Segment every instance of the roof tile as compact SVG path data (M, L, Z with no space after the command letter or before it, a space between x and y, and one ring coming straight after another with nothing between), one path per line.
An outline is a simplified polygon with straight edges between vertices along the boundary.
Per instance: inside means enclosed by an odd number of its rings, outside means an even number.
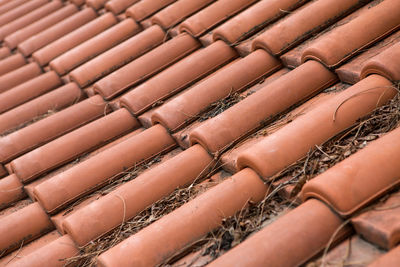
M128 108L134 115L138 115L151 108L155 104L184 89L189 85L201 79L238 56L233 48L220 41L208 47L197 51L193 53L167 69L122 96L121 101L121 105Z
M372 58L367 62L365 64L361 72L361 78L365 78L367 75L376 74L381 75L394 82L400 81L400 67L398 64L397 60L400 56L400 43L396 41L396 43L389 47L379 54Z
M280 62L262 50L257 50L248 56L238 60L220 70L215 74L199 83L186 91L158 109L154 113L152 119L154 123L160 123L165 126L171 131L175 131L179 129L183 126L197 118L200 113L206 110L212 103L237 92L243 90L258 81L263 77L276 71L281 68Z
M38 203L33 203L11 214L0 219L0 234L2 237L0 240L0 249L1 253L8 252L19 248L21 244L28 243L45 233L53 229L53 226L49 218L42 208Z
M314 148L315 145L319 145L352 125L360 118L366 115L378 106L383 105L395 96L396 92L388 80L380 76L375 75L363 80L351 87L332 97L308 112L304 115L297 118L290 124L271 135L266 137L261 141L245 151L239 157L237 163L240 168L250 167L258 173L262 178L268 179L279 171L306 155L309 150Z
M114 14L118 14L122 12L129 7L134 4L140 1L138 0L110 0L105 4L105 8L110 11L114 13Z
M141 0L127 9L125 13L126 13L127 16L132 18L137 21L141 21L147 18L151 15L163 8L175 2L177 0Z
M39 7L48 3L48 0L31 0L16 7L0 15L0 26L6 25L6 24L11 22L20 17L23 16L33 10L39 8Z
M17 201L22 199L26 197L26 193L23 189L23 185L15 174L12 174L8 176L1 179L0 180L0 193L1 191L0 200L0 210L4 210L3 209L8 207Z
M139 32L141 27L131 19L126 19L96 36L73 48L50 62L50 67L56 71L60 75L64 75L75 68L118 44Z
M352 223L358 234L370 242L388 250L394 248L400 241L400 237L399 233L400 227L400 208L398 205L400 196L399 192L392 195L382 203L373 207L360 215L359 215L352 219Z
M346 24L337 27L318 38L308 47L305 50L302 55L302 63L306 60L313 59L321 61L327 66L331 68L336 67L365 48L385 37L392 33L400 27L400 2L396 0L385 0L375 6L371 7L364 13Z
M42 73L42 71L40 67L37 63L33 62L31 63L23 66L19 68L0 76L0 93L3 93L12 88L30 80L31 79L38 76Z
M148 129L101 153L77 165L73 168L42 183L35 187L34 192L35 197L44 208L49 212L53 212L81 196L93 190L100 185L114 177L134 167L138 164L152 158L156 155L169 150L176 145L174 141L162 126L158 125ZM81 179L82 175L87 177L83 180ZM130 151L136 152L130 155Z
M71 4L65 6L62 8L27 26L5 37L4 40L5 45L12 49L16 48L18 44L19 44L33 36L41 32L59 22L60 22L74 14L78 12L77 6Z
M222 22L237 13L244 9L256 1L254 0L221 0L213 3L207 7L198 12L180 24L179 29L180 32L185 31L196 37L200 36L202 34L216 25Z
M27 152L56 138L70 131L104 115L107 110L106 104L100 96L94 96L64 110L56 113L46 118L10 134L0 138L0 142L2 149L0 152L0 162L7 162L22 154Z
M42 66L46 65L52 60L58 56L71 49L88 40L107 29L116 24L118 20L111 13L107 13L89 22L81 27L70 33L62 37L37 51L32 54L32 58Z
M120 44L114 47L70 72L69 77L70 75L71 80L75 81L82 87L86 86L94 82L100 78L110 73L116 69L126 64L136 58L146 53L146 52L159 45L163 42L165 34L163 30L158 26L154 26L141 32Z
M121 186L107 195L83 208L67 218L64 222L64 228L67 233L71 235L79 246L82 246L104 234L121 224L122 220L126 221L133 217L150 205L173 192L173 190L194 182L196 179L200 179L202 175L207 174L209 170L213 167L212 159L201 146L194 146L179 154L162 164L140 175L135 179ZM106 213L109 219L105 221L102 219ZM90 219L93 223L84 223ZM102 220L102 224L94 223Z
M0 113L9 110L18 106L32 99L50 91L55 88L56 88L62 84L62 82L58 75L53 71L42 74L12 88L2 93L1 98L5 101L0 103Z
M258 202L264 197L267 191L267 187L251 169L245 169L214 187L208 190L194 199L135 234L99 256L98 260L99 266L125 266L129 265L144 266L150 266L158 264L162 262L174 254L179 250L191 244L214 228L219 226L223 218L234 215L238 211L242 209L250 201ZM169 238L174 235L174 239Z
M3 134L37 119L41 116L48 114L50 112L57 111L79 102L83 95L81 91L75 83L69 83L43 95L31 100L12 109L0 114L0 134Z
M94 90L105 98L108 99L114 97L130 87L134 86L145 79L162 70L199 48L200 44L188 34L182 34L164 43L138 58L94 84ZM145 31L152 29L154 27L161 30L160 26L155 25Z
M0 61L0 75L3 75L9 72L21 67L26 64L26 60L24 56L23 56L19 53L12 55Z
M397 247L391 250L386 254L382 256L375 261L368 265L368 267L378 267L382 266L389 267L395 267L398 265L398 261L400 256L400 246L397 246Z

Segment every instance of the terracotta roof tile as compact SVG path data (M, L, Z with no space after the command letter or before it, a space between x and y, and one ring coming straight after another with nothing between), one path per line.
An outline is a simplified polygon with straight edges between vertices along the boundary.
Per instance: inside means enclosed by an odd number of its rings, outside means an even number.
M391 250L386 254L382 256L375 261L368 265L370 267L387 266L390 267L394 267L398 264L398 260L400 255L400 246L397 246L397 247Z
M127 16L132 18L137 21L142 21L161 9L173 3L178 0L141 0L127 9L126 12L125 12Z
M200 44L188 34L182 34L162 44L123 67L112 73L94 84L94 91L102 95L106 99L112 98L129 88L148 78L167 67L199 48ZM144 31L148 31L154 28L161 31L160 27L156 25ZM162 37L164 36L164 32L162 32ZM162 38L156 41L162 41Z
M33 53L32 58L42 66L47 65L51 60L84 42L90 39L100 33L104 31L112 26L118 22L115 16L110 13L107 13L89 22L81 27L70 33L53 42L41 49Z
M67 5L60 9L31 24L15 32L10 34L4 38L4 42L8 47L12 49L16 48L19 44L33 36L41 32L57 23L62 21L72 15L78 12L77 6L70 4L72 5Z
M180 0L168 6L159 12L154 15L151 19L152 23L157 24L164 28L164 29L168 29L176 25L187 17L198 11L206 6L216 0L200 0L196 1L186 0Z
M397 257L397 223L396 136L399 124L398 68L397 63L400 7L397 0L258 0L165 0L0 0L0 180L0 266L82 266L159 265L182 266L204 265L247 266L261 265L276 266L347 264L362 266L383 262Z
M70 72L69 76L82 87L90 84L102 77L110 73L116 69L124 65L155 47L161 44L164 39L164 31L158 26L154 26L134 36L120 44L114 47Z
M50 67L56 71L60 75L64 75L78 66L84 63L109 49L125 40L139 32L140 27L132 20L128 19L123 21L103 32L81 44L73 48L50 62Z
M34 52L50 43L71 32L92 20L97 16L95 12L90 8L86 8L71 16L65 19L51 27L18 44L18 50L26 56L30 55Z
M69 83L43 95L35 98L0 114L0 134L8 132L37 119L52 112L55 112L74 104L80 101L83 94L77 85L73 83ZM30 85L32 80L27 82Z

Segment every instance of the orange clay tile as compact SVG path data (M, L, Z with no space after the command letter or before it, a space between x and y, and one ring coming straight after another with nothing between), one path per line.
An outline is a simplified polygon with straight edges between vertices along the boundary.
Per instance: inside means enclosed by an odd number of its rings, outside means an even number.
M256 1L257 0L219 0L198 12L180 24L179 28L180 32L185 31L196 37L200 36L202 34L216 25L227 19L235 14L240 11L244 9Z
M78 6L82 6L85 2L85 0L68 0L69 2L74 4Z
M368 114L376 108L386 103L395 96L396 91L388 80L380 76L373 75L338 94L333 96L311 110L304 115L297 118L292 122L274 133L266 137L262 140L245 151L238 157L237 164L239 168L250 167L258 173L262 178L268 179L279 171L305 156L309 150L323 143L332 137L351 126L360 118Z
M26 61L24 57L19 53L12 55L0 61L0 76L5 74L20 67L21 67L26 64Z
M48 244L60 237L60 234L56 231L52 231L47 234L46 234L39 238L23 246L17 251L10 253L6 256L0 258L0 266L9 266L21 258L22 258Z
M48 0L32 0L28 2L18 6L5 13L1 15L0 16L0 26L6 25L6 24L16 20L17 19L21 17L35 9L39 8L39 7L48 3Z
M107 110L106 104L100 96L94 96L59 112L12 133L6 136L0 137L0 145L2 148L0 151L0 162L6 162L41 145L46 143L76 128L104 115Z
M107 142L139 127L139 122L134 118L130 114L126 109L121 109L79 128L20 157L12 161L10 165L12 169L24 183L36 178L40 175L61 165L85 153L103 145Z
M190 133L190 143L200 143L212 153L219 152L237 141L250 134L267 123L269 119L286 110L295 104L312 96L334 83L337 79L335 75L318 62L311 61L304 64L271 83L217 116L209 120L199 127L194 130Z
M360 215L353 217L351 221L357 233L365 239L372 243L377 245L382 248L389 250L399 244L400 238L400 206L398 205L400 198L400 193L395 193L381 204L372 207L372 209L365 212Z
M337 27L318 38L303 51L302 58L302 63L306 60L313 59L321 61L327 66L332 68L339 65L368 46L390 34L400 27L400 1L396 0L385 0L370 8L364 13L346 24Z
M198 48L201 45L193 38L187 34L183 34L166 42L137 59L111 74L94 84L94 90L108 100L113 97L146 78L158 72L172 64ZM144 31L148 31L153 28L162 29L156 25Z
M17 48L23 55L28 56L34 52L69 33L82 26L92 20L97 16L93 9L89 8L85 8L79 12L69 17L49 28L45 30L18 44Z
M128 108L134 115L137 115L152 107L153 104L163 100L172 95L182 90L189 85L201 79L223 65L237 57L236 51L221 41L219 41L208 47L195 52L180 61L149 80L130 91L121 98L121 105Z
M164 28L164 29L168 29L176 25L187 17L194 13L203 8L215 0L199 0L195 1L189 0L180 0L170 5L154 15L151 19L152 23L157 24Z
M86 0L85 2L87 6L91 7L96 10L102 9L104 6L104 4L109 0Z
M75 83L70 83L64 86L63 86L43 95L1 114L0 115L0 134L13 129L38 117L47 114L50 110L50 112L60 110L78 102L82 97L82 92Z
M51 266L58 267L69 266L73 266L77 264L66 265L64 260L78 255L79 255L79 250L75 246L73 241L68 235L64 235L27 255L6 266L11 267L20 267L27 266L34 267Z
M110 11L114 13L114 14L118 14L122 12L126 9L132 5L140 1L138 0L110 0L105 4L105 8Z
M11 52L9 48L5 46L3 47L1 47L0 50L0 60L4 59L10 56L11 54Z
M121 224L123 219L128 220L136 215L147 207L166 196L167 196L176 189L191 183L205 174L213 167L212 158L201 146L194 146L162 164L142 174L133 180L123 185L109 194L79 210L65 220L63 224L64 229L74 240L78 246L82 246L102 235ZM110 218L104 221L104 217Z
M107 13L103 15L84 25L72 32L62 37L39 50L33 53L32 56L35 60L37 62L42 66L46 65L52 60L67 51L90 39L96 35L102 32L117 23L117 20L114 15L110 13Z
M72 15L78 12L77 6L71 4L64 7L50 14L26 27L7 36L4 40L5 45L12 49L14 49L20 43L39 33L48 28L62 21Z
M341 81L345 83L354 84L361 80L361 73L364 65L374 57L381 53L386 49L387 49L394 44L400 41L400 31L396 32L373 46L360 54L335 70Z
M0 250L2 254L18 249L22 244L26 244L54 228L49 218L42 208L38 203L33 203L19 210L0 219L0 236L2 237L0 240Z
M2 93L35 77L39 76L42 72L42 71L38 64L34 62L31 63L23 66L8 73L1 76L0 77L0 93Z
M262 48L275 55L280 55L291 48L300 43L314 34L320 31L357 8L366 0L320 0L318 1L313 1L296 10L269 28L253 41L252 48L255 49Z
M397 246L397 247L391 250L387 253L379 258L375 261L368 265L368 267L383 267L381 266L390 267L397 267L399 262L400 254L400 246Z
M158 125L128 139L121 143L110 148L64 172L36 186L33 193L35 197L44 208L49 212L53 212L81 196L93 190L97 187L103 184L112 178L144 161L148 160L156 155L169 150L175 146L175 142L163 127ZM85 175L84 181L80 178Z
M29 1L30 0L15 0L9 1L11 0L4 0L8 2L3 4L0 7L0 15L1 15Z
M125 40L134 35L140 30L140 26L131 19L126 19L118 24L103 32L83 43L68 51L62 55L55 59L50 62L50 67L56 71L59 75L63 75L67 73L76 67L100 54Z
M0 28L0 40L4 40L4 37L16 31L25 27L47 15L59 9L63 6L61 1L56 0L50 2L15 20L1 27Z
M10 89L0 95L1 99L0 106L0 113L4 112L30 100L36 97L48 92L53 89L56 88L62 84L62 82L58 75L54 71L50 71L40 75Z
M378 74L383 76L390 80L396 82L400 81L400 67L398 63L398 59L400 58L400 44L398 42L388 48L365 63L365 64L361 72L361 78L365 78L368 75L374 74Z
M125 13L127 16L132 18L137 21L141 21L158 11L163 8L175 2L177 0L142 0L128 8Z
M307 199L311 197L320 199L328 204L338 213L343 216L348 216L359 210L400 183L398 175L400 166L396 163L400 157L399 148L399 143L400 127L377 140L370 143L367 147L348 158L337 164L319 176L306 183L302 191L303 199Z
M238 42L246 38L260 30L264 27L295 9L306 1L302 0L261 0L225 23L218 27L213 32L213 40L221 39L231 44Z
M339 240L348 234L349 230L346 226L342 226L343 221L325 205L320 201L311 199L278 219L255 234L210 264L209 267L221 266L227 266L234 267L239 266L243 267L248 266L260 266L283 267L300 266L324 249L331 241Z
M238 91L240 91L250 86L263 77L281 68L280 62L263 50L258 50L244 58L236 61L222 69L208 78L189 89L155 111L152 118L153 123L160 123L172 131L176 131L187 123L196 119L198 115L209 107L212 103L224 98Z
M165 35L164 31L158 26L154 26L141 32L122 43L91 60L69 73L70 78L78 83L82 87L90 84L113 71L145 53L163 42Z
M0 180L0 210L4 210L3 209L8 207L15 202L22 199L26 196L25 192L23 189L23 185L15 174L12 174L8 176L1 179Z
M356 267L366 266L386 252L362 239L359 235L353 235L343 241L335 247L332 247L335 245L330 246L331 249L326 254L321 256L316 262L312 260L315 263L327 266L334 266L339 264L348 265L352 265ZM312 266L313 263L308 263Z
M246 206L249 201L254 202L258 202L262 200L267 192L267 187L261 180L256 173L249 169L245 169L203 193L174 211L158 220L99 256L98 261L98 266L153 266L161 263L166 259L173 255L178 251L191 244L208 233L210 231L218 227L223 219L232 216Z

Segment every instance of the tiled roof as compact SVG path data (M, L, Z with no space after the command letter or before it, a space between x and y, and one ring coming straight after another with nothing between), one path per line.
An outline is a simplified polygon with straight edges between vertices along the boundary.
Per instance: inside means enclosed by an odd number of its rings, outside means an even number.
M400 98L398 94L400 78L400 0L48 0L0 0L0 266L300 266L398 266L400 259L400 194L398 190L400 182Z

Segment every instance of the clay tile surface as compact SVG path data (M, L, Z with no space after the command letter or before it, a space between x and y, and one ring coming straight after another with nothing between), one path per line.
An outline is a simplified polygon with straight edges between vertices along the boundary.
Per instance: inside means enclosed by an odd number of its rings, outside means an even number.
M154 26L141 32L120 44L91 60L74 70L68 75L82 87L92 83L136 58L142 55L153 48L159 45L163 42L165 33L159 26Z
M96 13L90 8L86 8L75 14L67 18L53 26L43 31L24 41L18 45L18 50L26 56L30 55L34 52L50 43L71 32L92 20L96 17Z
M182 58L186 55L199 48L200 44L193 38L189 35L184 33L164 43L130 63L107 76L94 84L94 90L106 99L110 99L120 93L132 86L167 67ZM145 31L147 31L153 28L160 30L159 26L155 25Z
M36 9L26 15L19 18L1 27L0 28L0 40L4 40L5 37L10 34L26 26L59 9L62 7L62 2L60 1L55 0L48 3L39 8Z
M332 236L339 228L342 223L341 218L331 211L328 207L318 200L309 200L263 229L229 252L210 264L209 266L299 266L318 253L329 243ZM340 240L340 236L349 230L344 226L335 237Z
M352 56L360 52L360 50L385 37L400 27L400 2L395 0L385 0L370 8L363 14L346 24L342 25L323 35L313 42L302 54L302 61L313 59L323 62L326 66L333 67L337 66ZM374 22L379 20L379 24Z
M114 13L114 14L118 14L122 12L129 7L136 3L140 1L141 0L110 0L105 4L105 8L110 11Z
M250 5L257 1L253 0L221 0L215 2L189 18L180 24L179 28L180 32L185 31L197 37L214 26Z
M203 8L216 0L200 0L196 1L188 0L179 0L157 13L151 19L152 22L159 25L165 29L168 29L176 25L187 17L191 16L195 12Z
M115 16L110 13L106 13L72 32L64 36L50 44L39 50L33 53L32 57L42 66L47 64L53 59L67 51L90 39L100 33L104 31L112 26L118 22Z
M252 45L254 49L263 48L275 55L279 55L306 39L313 34L329 25L337 19L346 15L366 1L354 0L327 0L313 1L296 10L269 28L263 33L255 39Z
M367 266L398 266L399 214L398 142L400 131L399 67L400 5L397 0L0 0L0 266L207 266Z
M364 78L368 75L374 74L378 74L383 76L395 82L400 81L400 68L396 61L400 56L400 43L397 43L387 48L382 52L369 60L365 64L361 72L361 77Z
M328 204L340 214L345 216L353 213L394 187L400 182L397 175L398 171L398 166L392 162L396 160L398 156L397 141L400 129L396 129L383 137L373 142L363 150L355 154L349 158L339 163L323 174L307 183L303 190L303 198L315 197L324 201ZM374 159L368 163L368 158Z
M398 265L398 260L400 256L400 246L397 246L397 247L391 250L386 254L382 256L375 261L368 265L368 267L377 267L381 266L394 267Z
M122 106L126 107L135 115L142 113L153 106L153 104L163 100L172 95L182 90L189 85L199 80L217 69L237 57L235 50L231 48L223 42L216 42L216 43L193 53L151 79L135 88L131 91L122 96L120 101Z
M155 111L152 117L152 121L160 123L172 131L177 130L195 118L200 113L208 108L210 104L238 91L242 90L258 81L264 76L274 72L282 67L280 62L262 50L258 50L244 58L240 59L225 67L207 79L194 86L175 98L170 102L165 104Z
M83 94L77 85L73 83L69 83L41 96L35 98L1 114L0 115L0 133L3 134L6 132L17 128L25 123L28 123L44 115L60 110L78 102L82 97Z
M259 175L267 179L275 174L283 168L291 164L302 157L306 155L309 150L325 141L354 124L360 118L373 111L377 106L382 105L395 96L396 92L391 83L385 78L376 75L372 75L351 87L317 106L302 116L299 117L278 131L265 138L245 151L238 157L237 164L240 168L250 167L257 171ZM318 131L315 131L315 127L323 122L325 126ZM302 136L310 136L307 140ZM291 135L290 139L286 138Z
M127 16L132 18L137 21L141 21L146 18L163 8L175 2L177 0L142 0L128 8L125 13Z
M78 8L75 5L71 4L67 5L60 9L25 27L15 32L10 34L4 38L4 42L9 48L13 49L17 47L17 45L35 35L52 26L57 23L78 12Z
M372 207L373 210L367 211L352 219L352 223L358 234L370 242L379 246L380 247L388 250L394 248L400 241L400 225L399 223L400 209L397 205L400 197L400 193L395 193L388 198L384 203Z
M64 75L78 66L93 58L125 40L134 35L139 31L139 27L137 23L130 19L126 19L107 30L90 39L83 43L68 51L62 55L55 59L50 62L50 67L56 71L60 75Z

